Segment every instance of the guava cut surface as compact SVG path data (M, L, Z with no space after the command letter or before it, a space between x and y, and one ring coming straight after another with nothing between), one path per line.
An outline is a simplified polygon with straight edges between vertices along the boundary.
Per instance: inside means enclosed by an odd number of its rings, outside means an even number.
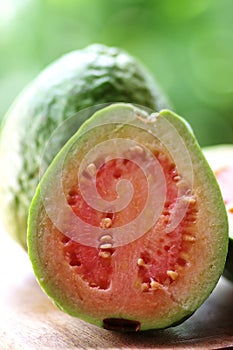
M39 284L60 309L72 315L107 329L133 331L163 328L176 324L187 318L204 302L215 286L224 268L228 242L227 215L217 182L190 128L183 119L167 110L150 114L129 104L116 103L96 112L65 145L52 162L40 182L30 208L28 230L28 252Z
M224 145L220 145L207 147L203 150L206 157L209 163L213 170L219 184L227 211L229 226L229 248L225 267L223 275L233 281L233 144L226 144Z
M167 103L157 86L142 65L127 53L120 49L98 44L94 44L82 50L78 50L67 54L60 58L49 66L20 94L8 112L2 125L0 151L0 200L3 222L7 232L11 235L26 248L26 231L28 211L30 203L39 180L42 156L44 162L42 166L44 171L65 142L76 132L83 121L89 117L88 113L84 113L80 119L70 122L70 127L57 134L53 144L47 149L44 156L44 149L47 142L56 128L75 113L88 107L104 103L117 102L128 102L146 106L155 110L167 107Z

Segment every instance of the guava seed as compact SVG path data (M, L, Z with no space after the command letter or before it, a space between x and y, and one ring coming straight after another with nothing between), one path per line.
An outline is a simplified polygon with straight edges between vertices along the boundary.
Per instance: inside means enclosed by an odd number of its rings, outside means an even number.
M106 217L107 218L104 218L101 220L100 227L104 229L110 228L112 225L112 220L110 218Z
M161 284L153 280L150 282L150 286L152 290L156 290L161 288Z
M168 270L167 273L168 277L170 277L173 281L177 279L178 275L178 273L177 272L172 270Z
M86 173L90 176L92 177L96 175L96 171L97 171L96 167L94 163L90 163L87 167L86 169Z
M110 235L105 235L101 236L99 240L102 242L107 242L112 241L112 236Z
M195 242L196 238L195 237L188 234L184 234L183 236L183 240L189 242Z
M100 257L105 259L110 257L111 255L112 254L108 251L102 251L98 253L100 254L99 255Z
M137 262L138 267L139 266L146 267L147 266L145 262L142 258L139 258Z
M137 145L130 147L130 151L134 152L138 154L142 155L144 152L143 148Z
M104 243L100 245L100 249L107 250L108 249L112 249L112 244L110 243Z

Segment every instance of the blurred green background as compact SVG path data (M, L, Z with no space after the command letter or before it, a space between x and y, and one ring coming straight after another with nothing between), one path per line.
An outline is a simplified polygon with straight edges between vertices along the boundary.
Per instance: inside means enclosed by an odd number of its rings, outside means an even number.
M191 124L202 146L212 144L233 142L233 0L71 0L0 0L0 120L16 96L25 85L36 76L41 69L64 53L97 42L124 48L147 66L163 89L169 97L175 111L185 117Z

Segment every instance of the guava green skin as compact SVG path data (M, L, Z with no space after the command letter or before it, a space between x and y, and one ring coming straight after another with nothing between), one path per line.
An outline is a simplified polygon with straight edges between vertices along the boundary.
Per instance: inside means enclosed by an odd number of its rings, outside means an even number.
M82 50L75 51L67 54L50 65L26 88L16 100L5 117L1 130L0 166L1 170L0 179L0 202L3 222L7 232L13 237L26 249L26 232L28 209L39 179L41 160L43 155L43 169L45 170L59 150L77 130L84 120L77 121L70 129L59 134L54 144L43 154L44 147L55 129L65 120L84 108L104 103L117 102L128 102L145 106L157 110L168 107L168 103L153 80L141 64L123 50L98 44L94 44Z
M211 225L207 228L213 235L213 245L210 250L213 250L213 261L209 267L209 271L206 274L206 267L203 278L201 289L197 288L196 283L192 289L192 298L191 300L178 303L179 311L169 319L158 320L150 323L146 319L142 322L140 330L157 329L161 329L178 325L191 316L206 299L215 287L222 273L224 267L228 246L228 228L226 211L217 182L193 134L191 129L183 119L169 110L163 110L158 113L172 124L185 139L185 144L188 148L190 152L191 158L194 163L194 176L197 180L196 187L202 179L203 191L208 193L208 198L215 207L215 212L208 210L209 214L203 212L203 207L206 203L201 203L203 221ZM41 256L39 247L41 234L40 229L40 215L43 204L41 193L42 186L45 189L49 187L59 166L59 162L63 160L70 148L76 141L82 133L84 133L95 124L95 120L99 118L106 113L117 112L121 113L124 108L126 114L128 110L133 110L134 106L127 104L115 104L95 113L95 115L84 123L77 133L69 140L56 156L46 171L41 181L38 186L30 207L28 223L28 253L38 282L42 288L58 307L63 311L71 315L82 319L103 328L103 320L82 313L74 307L67 298L60 290L56 283L56 289L46 274L43 265L43 257ZM121 311L121 316L116 314L118 310L112 310L112 315L106 315L106 317L122 317L122 310ZM128 318L126 313L123 317L126 321ZM203 183L204 178L207 183Z
M230 154L233 155L233 144L222 144L224 145L219 145L211 146L204 148L203 149L204 154L209 162L210 166L215 170L219 167L221 167L228 164L232 165L231 158L229 156ZM224 276L228 279L232 281L233 281L233 227L231 222L229 222L229 244L227 257L225 267L223 273ZM232 185L233 187L233 183L232 181Z

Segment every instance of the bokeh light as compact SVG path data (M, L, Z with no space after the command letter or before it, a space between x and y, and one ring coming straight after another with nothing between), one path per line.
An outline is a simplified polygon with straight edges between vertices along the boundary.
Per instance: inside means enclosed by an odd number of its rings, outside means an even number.
M151 0L120 0L116 1L102 0L95 1L91 0L0 0L0 120L5 113L19 92L48 64L66 52L84 47L95 42L121 47L137 57L152 73L170 99L174 110L183 116L190 122L199 141L202 146L219 143L228 143L233 142L233 24L232 16L233 10L233 0L165 0L161 1Z

